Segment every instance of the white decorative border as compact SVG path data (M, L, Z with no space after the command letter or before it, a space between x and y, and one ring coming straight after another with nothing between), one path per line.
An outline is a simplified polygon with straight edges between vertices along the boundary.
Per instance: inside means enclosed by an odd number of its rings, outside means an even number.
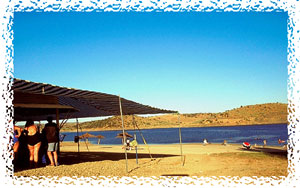
M0 114L1 123L0 140L1 140L0 151L2 159L0 161L1 178L5 179L0 183L16 187L25 186L35 186L54 187L62 185L74 186L75 187L82 185L86 186L93 185L99 187L119 187L120 185L134 187L146 186L165 187L181 187L185 186L196 187L202 186L233 187L247 186L256 187L257 185L264 186L288 187L295 186L300 182L299 174L300 164L300 147L299 140L300 125L299 121L300 115L300 80L299 76L300 68L299 64L300 56L300 19L300 4L299 0L242 0L233 0L229 1L223 0L205 0L201 1L191 0L162 0L158 2L154 1L126 0L122 1L116 0L107 0L103 1L93 0L25 0L19 1L5 0L1 0L0 7L0 28L1 32L0 43L0 75L1 83L0 88L1 92L0 105L1 103ZM283 11L288 12L288 60L289 64L287 65L289 78L287 82L288 86L288 100L289 112L288 119L289 123L288 128L289 139L288 144L288 177L211 177L207 178L201 177L176 177L172 178L160 177L131 178L125 177L101 177L79 178L75 177L51 178L42 178L28 177L18 178L13 176L13 169L11 157L12 153L9 138L12 137L12 125L11 121L13 112L12 105L11 83L13 76L13 34L12 27L14 12L25 12L35 11L43 12L80 11L142 11L146 12L155 11L163 12L170 11L180 12L197 11L203 12L218 11L223 12L232 11L236 12L241 11L259 11L257 12Z

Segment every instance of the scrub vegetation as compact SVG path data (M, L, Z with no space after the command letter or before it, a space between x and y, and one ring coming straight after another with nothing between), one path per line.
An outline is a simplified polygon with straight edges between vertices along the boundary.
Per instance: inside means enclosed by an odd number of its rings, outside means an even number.
M223 112L217 113L202 113L184 114L180 114L180 127L200 127L223 126L257 125L266 124L287 124L287 119L288 111L287 104L279 103L268 103L266 104L261 104L245 106L241 106L237 108ZM134 116L134 121L140 129L159 128L167 128L178 127L178 114L168 114L166 115L161 115L145 117L138 116ZM80 123L79 127L84 131L99 130L118 130L122 128L122 125L120 116L114 116L106 119L81 123ZM132 116L124 116L124 123L125 129L134 129L133 118ZM76 131L76 123L67 123L61 131Z

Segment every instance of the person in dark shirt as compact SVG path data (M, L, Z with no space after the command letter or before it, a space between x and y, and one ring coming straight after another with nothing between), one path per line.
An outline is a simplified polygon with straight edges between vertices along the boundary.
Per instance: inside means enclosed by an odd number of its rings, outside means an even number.
M59 131L57 125L57 124L52 122L53 118L52 117L48 117L47 119L48 123L45 125L44 130L43 130L47 140L48 144L47 154L50 161L50 166L58 166L58 155L57 153L59 141L59 135L58 137Z

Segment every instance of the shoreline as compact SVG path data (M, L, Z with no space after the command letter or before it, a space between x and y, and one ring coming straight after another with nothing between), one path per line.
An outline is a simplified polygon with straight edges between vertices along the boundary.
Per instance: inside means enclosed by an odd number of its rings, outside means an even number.
M288 125L288 123L263 123L261 124L252 124L234 125L218 125L200 126L182 126L179 128L193 128L214 127L229 127L246 126L252 126L261 125L265 126L272 125ZM78 132L88 132L105 131L122 131L122 128L96 128L94 129L82 129ZM140 130L157 129L178 128L180 127L176 126L172 126L168 127L161 126L163 127L157 126L159 127L154 127L140 128ZM69 130L63 130L59 131L62 133L67 132L77 132L77 130L76 129L73 129ZM124 129L127 131L131 131L136 130L131 128L129 129Z
M180 143L165 143L160 144L156 143L154 144L150 144L138 143L138 145L143 146L143 147L148 145L151 146L169 146L180 145ZM102 143L98 144L92 143L89 141L88 141L87 145L100 146L122 146L122 144L121 143L117 144L104 144ZM192 145L202 145L204 146L203 142L196 142L192 143L186 142L185 143L181 143L183 145L187 145L185 146ZM286 149L286 147L284 148L283 146L279 145L267 145L266 147L270 148L285 149ZM218 145L225 146L222 142L210 142L207 144L205 144L205 146L214 145ZM226 146L240 146L242 147L242 143L232 143L228 142ZM73 141L64 141L63 140L62 145L65 143L69 145L70 144L78 144ZM257 148L263 148L263 144L258 144L254 145L251 144L252 147ZM85 141L80 141L80 144L85 144Z
M223 147L229 146L233 146L238 147L238 146L242 148L242 143L230 143L230 142L225 145L223 143L219 142L211 142L207 144L204 145L203 142L188 143L186 142L181 144L187 146L191 145L195 145L200 146L200 145L205 146L225 146ZM164 143L160 144L154 143L156 144L150 144L138 143L139 147L140 146L146 147L147 145L152 146L158 146L156 147L163 146L173 146L178 145L179 147L180 143ZM124 146L120 143L121 144L102 144L104 143L96 144L92 143L89 141L88 140L88 145L100 147L98 146L114 146L112 147L119 146ZM286 150L287 148L282 146L276 145L268 145L264 147L268 148L281 149ZM62 145L66 144L69 145L76 144L77 147L77 145L78 144L73 141L64 141L63 140ZM261 144L256 144L256 147L253 143L253 145L250 145L254 148L263 148L263 145ZM80 144L84 144L85 146L85 141L80 141Z
M226 146L221 143L209 143L204 145L203 143L183 143L184 148L188 148L187 151L194 153L202 154L210 151L209 153L213 153L236 152L252 152L258 149L273 150L278 150L278 152L287 152L287 147L278 146L274 146L268 145L264 147L263 145L255 145L257 146L252 145L251 149L249 150L243 147L242 144L232 143L228 143ZM79 145L82 152L87 151L91 151L95 150L96 151L101 150L104 152L116 152L124 153L124 149L122 149L123 145L121 144L94 144L89 142L85 143L86 142L80 142ZM142 152L148 153L149 152L146 148L149 146L151 150L151 153L168 154L172 154L180 152L172 149L181 147L179 143L175 143L173 144L138 144L137 149L140 153L140 147L144 150ZM68 151L77 151L78 147L78 144L70 141L61 143L61 152ZM134 147L131 151L126 151L129 153L135 153ZM204 151L197 150L196 148L203 150ZM88 145L89 149L86 148ZM185 152L182 153L185 154Z

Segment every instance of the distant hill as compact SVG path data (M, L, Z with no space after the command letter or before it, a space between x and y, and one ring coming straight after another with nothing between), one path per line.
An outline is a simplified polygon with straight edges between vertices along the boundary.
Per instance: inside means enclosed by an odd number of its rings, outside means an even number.
M266 104L262 104L243 106L230 110L220 113L202 113L184 114L180 114L181 127L199 127L222 126L248 125L267 124L280 124L287 123L287 114L288 116L287 104L279 103L268 103ZM135 121L140 129L151 128L165 128L178 127L178 114L168 114L166 115L161 115L146 117L134 116ZM121 119L120 116L114 116L107 119L80 123L79 127L83 130L117 130L122 129ZM124 116L124 123L125 129L134 129L132 116ZM76 126L75 122L70 124L66 124L61 131L76 131Z

